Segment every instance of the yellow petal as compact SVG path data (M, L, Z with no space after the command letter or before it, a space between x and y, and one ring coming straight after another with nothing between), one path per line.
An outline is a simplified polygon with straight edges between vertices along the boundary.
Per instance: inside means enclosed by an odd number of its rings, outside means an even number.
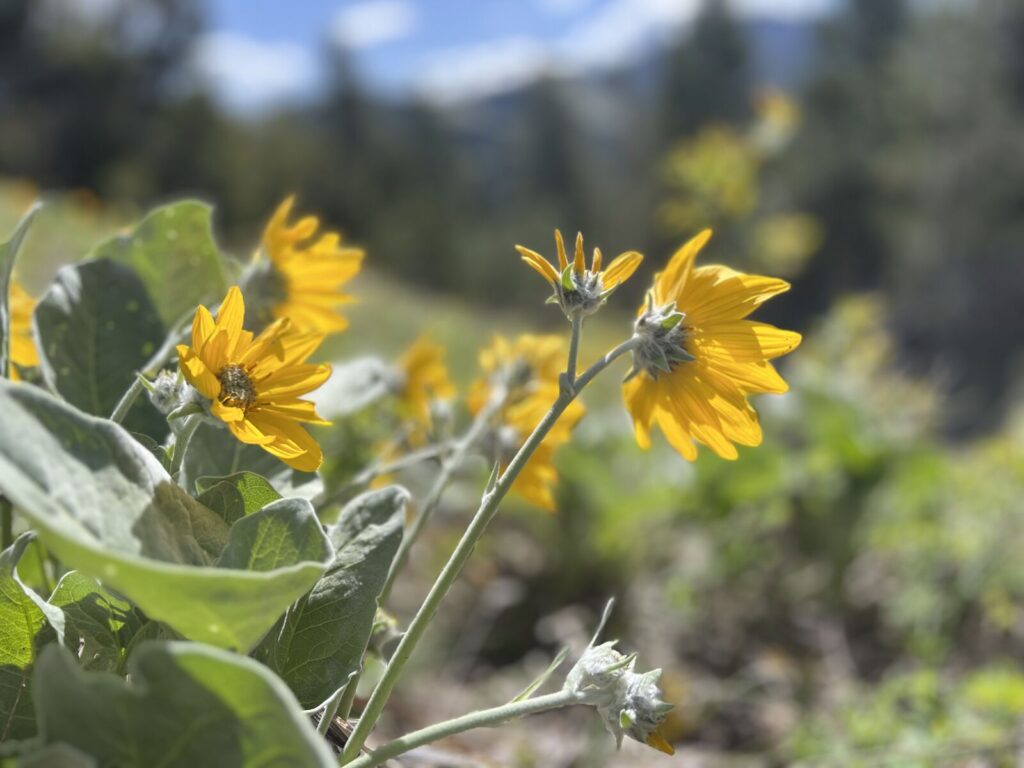
M563 239L560 230L556 229L555 232L556 247L559 261L559 273L563 273L568 265L568 261Z
M516 250L520 253L522 260L530 266L549 282L553 285L557 284L558 280L558 275L553 266L545 259L541 255L522 246L516 245Z
M258 412L251 415L249 419L255 428L264 434L273 436L273 441L260 446L265 450L278 458L290 467L299 471L310 472L316 471L322 463L322 451L315 439L300 425L287 419L268 414Z
M215 323L213 318L208 309L204 306L200 305L197 309L192 326L192 346L196 351L201 350L204 345L212 335L215 329Z
M330 422L322 419L316 412L314 403L302 400L296 400L289 402L274 402L259 406L258 412L313 424L328 426Z
M228 423L228 428L239 441L247 444L256 445L267 445L275 440L274 434L266 434L256 427L251 419L246 418L238 421L233 421Z
M585 262L583 246L583 237L581 232L578 232L576 237L574 259L574 271L578 276L582 276L585 270Z
M737 362L758 362L776 358L792 351L800 344L802 338L799 333L784 330L768 324L746 320L704 325L694 330L695 342L699 344L708 342L719 345Z
M790 286L786 281L758 275L743 274L719 265L712 265L694 269L678 304L687 312L688 322L699 325L740 320L746 317L771 297L789 290Z
M312 391L322 385L331 376L331 365L300 365L288 368L273 374L258 384L258 403L269 403L285 397L296 397Z
M712 233L710 229L705 229L678 249L663 272L655 277L655 298L659 304L665 304L677 299L684 288L696 258L698 254L711 237Z
M177 349L181 371L190 385L194 387L206 398L214 400L219 396L221 387L220 382L216 376L192 349L180 344Z
M232 286L229 290L218 311L216 319L216 328L227 333L232 342L242 330L244 319L244 300L238 286Z
M602 275L602 285L605 290L613 289L627 280L639 266L643 259L642 253L631 251L619 255L612 261Z
M645 741L647 745L670 756L675 754L675 748L655 731L650 733Z
M595 246L592 258L592 272L600 272L603 262L603 256L600 248L596 247Z
M244 410L240 407L228 406L215 399L211 406L211 410L212 414L223 421L228 423L237 422L243 420L245 416Z
M623 385L623 397L628 412L631 416L633 422L635 437L640 448L647 451L650 447L650 433L649 428L653 418L654 394L654 384L644 372L637 375Z

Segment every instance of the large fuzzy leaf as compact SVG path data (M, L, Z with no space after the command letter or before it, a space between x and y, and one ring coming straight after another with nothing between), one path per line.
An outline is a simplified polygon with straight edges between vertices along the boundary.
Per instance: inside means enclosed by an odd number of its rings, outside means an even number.
M148 642L140 645L128 662L130 683L107 673L82 671L69 653L52 645L46 648L39 661L33 681L42 740L48 744L62 743L94 758L99 765L138 768L161 766L231 766L235 768L264 768L268 766L335 766L324 739L320 738L286 686L255 661L196 643Z
M212 208L204 203L194 200L184 200L154 209L129 234L119 235L97 246L89 256L93 258L108 258L131 267L139 276L153 298L160 317L167 327L171 327L200 303L219 301L227 290L220 255L211 231Z
M254 646L290 604L309 590L323 572L330 556L325 542L321 559L280 560L272 570L254 571L214 567L231 535L225 520L193 499L175 484L153 456L118 425L86 415L34 387L0 381L0 490L30 519L46 546L64 563L91 576L132 601L152 619L161 620L186 637L245 652Z

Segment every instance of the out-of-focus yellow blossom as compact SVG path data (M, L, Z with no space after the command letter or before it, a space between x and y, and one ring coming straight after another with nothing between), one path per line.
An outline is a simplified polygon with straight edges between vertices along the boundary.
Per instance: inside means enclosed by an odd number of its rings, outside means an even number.
M587 315L597 310L614 290L631 276L643 260L643 256L634 250L620 254L603 270L602 254L599 248L594 249L590 269L586 267L582 233L576 235L574 258L570 266L561 232L555 229L555 239L559 266L557 270L549 261L538 253L521 245L515 246L524 261L548 281L554 292L553 300L559 303L566 315L571 318L577 314Z
M281 203L268 222L263 233L262 247L268 258L270 270L253 283L258 286L259 300L268 304L273 318L289 318L297 329L327 334L341 331L348 327L348 321L339 311L340 306L352 302L352 297L342 293L341 288L360 271L364 254L362 249L342 246L341 236L334 231L317 235L320 220L313 216L304 216L292 225L288 222L294 203L294 196L290 196Z
M564 367L567 353L565 341L560 336L523 334L511 342L498 335L480 354L480 365L485 376L472 386L468 400L469 409L474 415L487 405L496 387L505 387L507 395L495 418L494 445L502 470L546 414L559 395L559 377ZM558 476L553 460L557 448L570 440L572 430L585 412L584 406L575 400L569 406L540 444L511 487L531 503L549 511L555 511L553 492Z
M257 337L243 329L245 309L241 292L237 286L231 288L219 309L215 320L205 306L198 307L193 323L191 346L181 345L177 347L182 372L189 383L211 402L210 412L225 423L235 437L243 443L257 445L294 469L310 472L316 470L322 462L322 451L315 439L303 428L302 423L327 424L316 413L314 404L301 398L322 385L331 374L331 366L304 363L322 342L323 334L295 331L288 319L276 320Z
M758 186L759 158L757 152L744 136L727 126L712 126L702 130L695 138L682 144L670 153L666 161L666 179L672 190L672 195L661 211L661 217L673 231L692 231L700 224L742 219L754 212L758 203Z
M636 438L642 449L650 446L650 427L656 423L671 445L685 458L695 460L700 442L724 459L737 459L736 445L758 446L763 438L756 413L747 400L749 393L783 393L789 388L768 360L787 354L800 344L800 334L746 319L764 301L790 288L784 280L741 273L717 264L694 268L696 256L712 234L707 229L677 251L663 272L659 273L636 322L636 334L643 340L634 353L634 369L623 390L626 407L633 419Z
M20 378L17 367L28 368L37 367L40 361L32 334L32 317L36 301L20 284L12 280L10 284L9 299L10 307L10 377L16 381Z
M799 105L783 90L776 88L767 88L759 93L755 104L757 120L751 130L751 139L764 153L778 152L792 139L799 125L801 117Z
M444 360L445 348L426 337L420 337L404 353L398 361L398 366L400 377L399 402L406 413L420 426L429 427L431 420L431 405L436 402L451 399L455 394L455 388L450 379Z

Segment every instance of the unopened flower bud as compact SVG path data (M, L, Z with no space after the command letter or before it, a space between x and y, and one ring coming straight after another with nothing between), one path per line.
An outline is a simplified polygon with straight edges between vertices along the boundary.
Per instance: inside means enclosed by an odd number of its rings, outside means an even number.
M192 387L179 376L168 371L161 371L155 380L146 386L149 400L158 411L165 416L170 414L194 400Z
M627 376L627 380L644 371L653 379L662 373L669 373L680 363L696 359L685 348L686 335L685 314L679 311L674 302L661 306L655 304L653 294L648 293L646 309L636 321L634 327L634 338L639 341L633 352L633 367Z

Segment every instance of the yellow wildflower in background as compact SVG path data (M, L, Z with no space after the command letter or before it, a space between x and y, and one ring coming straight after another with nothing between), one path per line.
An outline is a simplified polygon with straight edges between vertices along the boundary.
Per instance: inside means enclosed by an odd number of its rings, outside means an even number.
M32 317L36 300L16 282L12 280L10 284L9 300L10 304L10 377L14 380L20 379L16 366L24 368L37 367L40 362L32 333Z
M431 404L439 400L446 400L455 396L455 390L444 362L445 348L425 337L420 337L405 352L398 361L398 367L401 379L398 397L403 409L421 426L429 426L431 419Z
M559 266L557 270L550 262L538 253L521 245L515 246L524 261L548 281L554 292L552 300L560 304L568 318L576 314L588 315L597 310L617 287L628 279L642 262L643 256L635 251L624 252L618 256L602 271L603 259L599 248L594 249L590 269L586 267L582 233L576 235L574 258L571 269L561 233L556 228L555 237Z
M474 415L486 406L496 385L507 388L507 396L496 418L497 425L494 435L495 454L503 470L546 414L559 395L559 377L564 367L567 354L566 342L559 336L522 334L511 343L499 335L480 354L480 364L485 376L473 385L468 400L470 410ZM572 430L585 412L583 405L574 400L540 444L513 484L512 489L532 503L549 511L556 510L552 491L559 477L553 463L555 450L570 440Z
M332 372L329 365L304 364L323 339L323 334L295 331L288 319L277 320L255 338L252 333L243 329L245 309L241 292L237 286L231 288L218 311L216 321L204 306L198 307L193 323L191 346L177 346L182 372L189 383L211 402L211 413L225 423L235 437L243 443L257 445L296 470L314 472L322 463L322 451L314 438L303 428L302 423L327 424L316 413L314 404L301 398L324 383Z
M352 297L341 293L342 287L360 271L364 254L362 249L341 246L341 235L335 232L326 232L317 236L319 221L315 216L305 216L292 225L288 222L294 203L294 196L290 196L281 203L266 225L262 240L262 246L270 261L271 273L268 280L261 281L274 318L290 318L297 329L326 333L344 331L349 321L339 313L339 306L352 302Z
M634 353L634 369L623 390L626 407L632 416L637 441L644 450L650 446L650 426L656 423L674 449L691 461L697 457L696 443L703 443L722 458L736 459L736 445L757 446L763 438L756 413L747 400L749 393L784 393L789 387L768 361L793 351L802 340L799 334L745 318L769 298L790 289L784 280L741 273L720 265L693 268L696 255L712 235L707 229L678 250L664 271L658 274L636 324L636 335L643 340Z

